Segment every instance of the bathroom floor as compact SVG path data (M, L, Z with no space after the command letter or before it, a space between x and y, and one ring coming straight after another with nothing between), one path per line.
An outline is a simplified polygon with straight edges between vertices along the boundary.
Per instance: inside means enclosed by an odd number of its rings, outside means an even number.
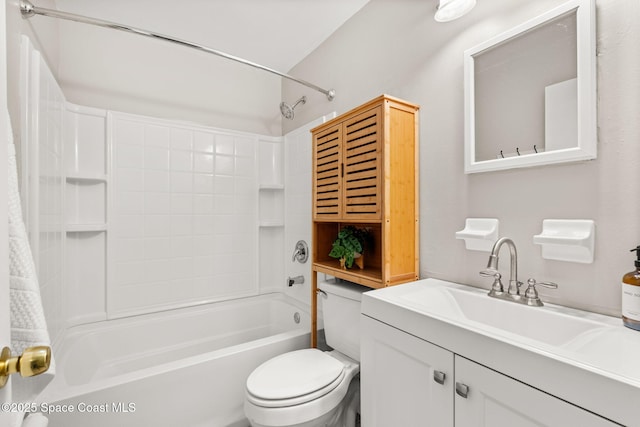
M355 427L361 427L361 421L360 417L361 419L359 412L356 416L356 422ZM249 424L247 427L251 427Z

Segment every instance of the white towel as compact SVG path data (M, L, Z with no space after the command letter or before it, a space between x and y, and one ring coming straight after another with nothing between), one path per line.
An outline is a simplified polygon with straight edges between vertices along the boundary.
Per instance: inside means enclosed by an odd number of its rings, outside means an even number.
M8 145L8 214L10 293L11 355L20 355L26 347L39 345L51 345L44 314L37 275L22 215L18 185L16 156L9 116L6 112L8 133L7 137ZM33 402L36 397L52 379L55 371L52 358L51 365L48 371L34 378L22 378L18 375L14 375L12 379L12 394L14 402Z

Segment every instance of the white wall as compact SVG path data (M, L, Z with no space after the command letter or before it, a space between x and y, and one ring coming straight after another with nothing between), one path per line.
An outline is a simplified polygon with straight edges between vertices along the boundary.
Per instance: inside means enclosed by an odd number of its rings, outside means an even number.
M554 302L618 316L620 312L620 279L624 273L633 269L633 256L627 251L640 243L640 201L637 197L637 183L640 177L640 151L636 148L640 137L640 57L637 53L637 42L640 38L640 3L635 0L597 0L599 132L598 160L588 162L468 175L463 174L463 51L561 4L564 0L502 0L480 1L469 15L447 24L437 23L432 19L437 1L393 0L373 0L320 47L290 71L338 91L334 102L323 101L308 90L289 83L283 83L283 99L294 99L306 93L311 101L297 111L295 122L284 122L284 132L332 110L342 113L382 93L388 93L420 104L420 142L421 276L441 278L489 288L490 283L477 274L486 265L487 253L466 251L463 242L454 238L455 231L461 230L467 217L499 217L501 235L513 238L518 246L520 279L534 278L559 282L559 290L542 290L542 298ZM596 223L596 261L591 265L542 260L539 246L532 244L532 235L540 233L542 220L548 218L592 218Z
M19 7L19 0L5 0L4 5L6 10L7 26L6 36L7 40L6 52L7 64L7 85L8 107L11 117L14 136L17 146L18 159L20 159L20 86L21 77L20 72L20 39L23 34L28 36L32 42L42 53L44 60L48 63L50 70L54 71L54 77L58 61L58 28L54 21L44 22L39 23L37 33L33 28L30 21L22 18ZM37 4L43 7L51 8L55 6L54 0L43 0Z
M281 78L229 60L165 42L122 32L59 20L60 43L58 77L63 90L69 101L77 104L162 118L184 120L210 126L270 135L281 135L281 121L278 106L281 89ZM115 6L108 2L85 2L58 0L57 5L63 10L147 29L198 43L199 39L198 27L205 28L207 19L198 10L177 6L175 10L158 8L150 11L148 3L124 2ZM171 19L188 19L193 23L184 34L172 33Z
M17 48L21 34L27 34L40 51L60 84L68 101L75 104L164 118L188 121L211 126L269 135L281 135L281 118L278 108L281 91L281 79L276 76L221 58L164 42L121 32L39 16L26 20L21 17L17 0L5 0L7 14L8 62L8 78L10 82L19 82L19 53ZM189 34L171 34L171 19L181 19L168 11L148 14L147 3L126 2L116 7L110 2L96 2L41 0L36 5L123 23L175 36L198 43L198 25L191 25ZM9 105L14 125L18 126L19 96L14 86L9 84ZM177 5L177 8L185 12L191 21L200 20L202 29L206 24L206 16Z

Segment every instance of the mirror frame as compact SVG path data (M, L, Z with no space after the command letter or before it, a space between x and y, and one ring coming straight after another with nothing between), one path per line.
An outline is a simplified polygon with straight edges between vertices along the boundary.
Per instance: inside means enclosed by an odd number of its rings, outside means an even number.
M465 93L465 174L472 173L553 164L564 162L595 159L597 155L597 116L595 0L571 0L553 9L464 52ZM555 19L572 13L576 13L577 65L577 97L578 139L576 147L506 158L476 161L475 138L475 82L474 57L485 51L516 38Z

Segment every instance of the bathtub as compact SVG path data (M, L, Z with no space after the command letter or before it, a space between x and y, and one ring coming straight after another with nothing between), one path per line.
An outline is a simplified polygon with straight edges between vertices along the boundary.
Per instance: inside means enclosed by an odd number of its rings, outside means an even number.
M275 355L309 346L310 315L301 304L280 294L269 294L260 296L86 325L69 329L54 350L57 374L38 399L38 409L48 417L50 427L170 426L175 427L247 427L248 423L243 413L245 380L254 368Z

